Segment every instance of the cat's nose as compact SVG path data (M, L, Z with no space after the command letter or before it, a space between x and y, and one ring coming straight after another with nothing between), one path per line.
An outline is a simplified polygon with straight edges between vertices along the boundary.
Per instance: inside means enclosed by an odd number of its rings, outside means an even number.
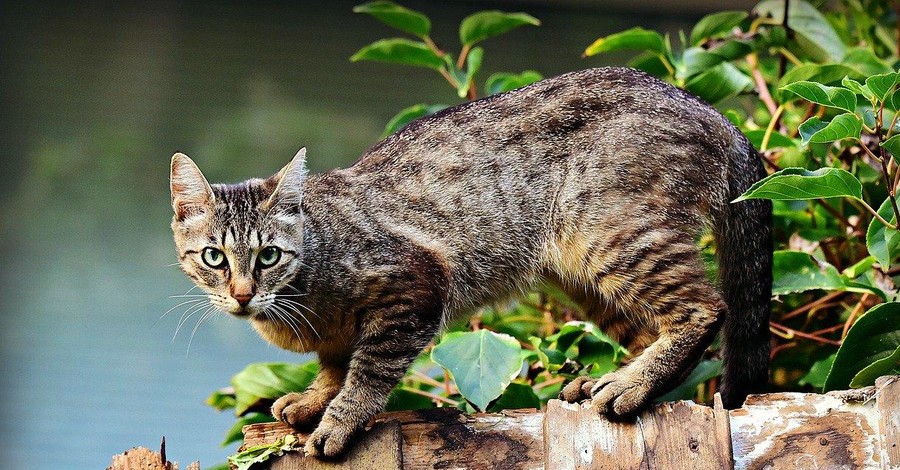
M237 293L232 295L234 299L238 301L239 304L243 307L247 305L251 300L253 298L253 294L249 293Z

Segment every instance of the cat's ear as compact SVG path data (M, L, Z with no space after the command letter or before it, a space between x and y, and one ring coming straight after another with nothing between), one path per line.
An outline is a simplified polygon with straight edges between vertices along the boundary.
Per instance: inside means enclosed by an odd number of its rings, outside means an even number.
M187 156L181 153L175 153L171 161L170 184L172 203L176 218L180 222L194 216L201 215L211 212L214 206L214 197L211 187L197 165Z
M270 208L279 203L284 206L298 206L302 201L304 181L307 175L306 160L306 148L301 148L289 163L269 180L275 184L275 188L267 202Z

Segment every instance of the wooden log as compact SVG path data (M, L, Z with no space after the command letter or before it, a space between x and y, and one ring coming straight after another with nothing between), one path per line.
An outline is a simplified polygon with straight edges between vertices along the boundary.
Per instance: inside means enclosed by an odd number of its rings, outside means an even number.
M879 430L880 430L883 467L887 469L895 469L900 468L900 376L886 376L877 378L875 388L875 397L879 414Z
M333 468L448 469L481 468L512 469L654 469L691 470L714 469L809 469L900 468L900 378L880 378L876 387L826 394L779 393L749 397L743 408L726 412L717 396L714 408L687 402L658 404L633 421L613 422L599 415L586 404L580 405L551 400L544 413L534 410L517 410L494 414L465 415L458 410L448 408L380 414L375 420L373 429L361 437L345 461L325 465L294 451L276 459L271 468L281 470ZM245 446L274 442L286 433L295 433L302 442L307 437L278 422L245 426ZM379 458L367 460L365 454Z
M735 469L823 469L880 468L881 461L877 414L873 403L849 401L836 396L796 393L778 393L766 395L751 395L742 408L730 412Z
M720 431L725 411L683 401L658 405L643 413L635 419L621 422L608 421L588 404L570 404L554 400L549 403L545 416L545 446L546 468L587 469L624 469L727 468L731 467L730 437Z
M477 414L467 415L456 409L440 408L427 410L386 413L377 416L373 430L392 422L402 437L402 442L390 443L376 451L361 448L365 442L385 439L367 431L343 461L318 465L317 460L306 458L302 452L291 452L277 459L271 468L279 470L320 469L381 468L429 469L433 468L454 469L486 468L503 469L543 469L543 449L542 414L536 410L517 410L494 414ZM300 442L305 442L308 435L296 432L282 423L264 423L244 426L245 447L272 442L289 433L295 434ZM400 456L395 467L393 458L384 459L388 448L397 450ZM377 456L377 463L369 463L368 457Z

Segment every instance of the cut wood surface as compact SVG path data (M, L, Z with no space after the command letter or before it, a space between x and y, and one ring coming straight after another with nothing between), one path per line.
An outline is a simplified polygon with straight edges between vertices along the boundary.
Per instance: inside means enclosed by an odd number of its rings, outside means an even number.
M467 415L447 408L381 414L342 461L325 463L304 456L302 451L289 452L274 460L270 468L277 470L362 468L367 469L667 469L900 469L900 378L886 377L867 389L827 394L782 393L751 396L742 408L729 411L683 401L656 405L631 421L609 421L585 404L572 404L552 400L545 411L517 410L500 413ZM307 437L278 422L245 426L245 446L270 443L291 432L303 443Z

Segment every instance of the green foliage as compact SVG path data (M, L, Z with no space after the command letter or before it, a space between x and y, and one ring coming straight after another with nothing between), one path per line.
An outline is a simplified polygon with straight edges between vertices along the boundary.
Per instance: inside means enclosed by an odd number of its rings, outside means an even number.
M900 254L896 195L900 146L896 111L900 106L895 12L876 2L847 0L824 12L803 0L791 0L786 30L784 0L766 0L750 12L725 11L703 17L674 48L669 36L638 27L596 39L584 51L585 58L613 51L637 51L630 64L685 89L714 104L760 149L771 174L750 188L732 203L758 198L773 199L774 245L772 333L774 340L771 382L776 389L840 388L870 385L879 374L900 372L900 314L895 261ZM472 411L539 406L557 395L565 379L581 375L598 377L621 366L630 353L590 323L571 321L579 309L558 290L546 285L505 306L481 310L466 323L458 323L421 356L390 396L388 409L413 409L431 406L453 406ZM351 58L417 66L439 71L456 97L478 98L476 83L485 52L474 44L524 25L539 25L536 19L523 13L479 12L467 17L460 26L461 49L456 56L437 47L429 36L431 23L427 16L386 1L376 1L353 9L414 37L410 39L383 39L363 48ZM232 408L246 420L262 419L270 402L285 392L305 389L316 370L314 362L292 367L282 364L253 365L233 378L231 388L214 393L207 402L218 410ZM710 401L721 367L716 344L685 381L660 400L687 398ZM541 80L541 74L531 70L520 73L494 73L481 89L488 95L508 91ZM384 128L387 135L416 119L444 109L446 105L417 104L401 111ZM711 258L715 249L708 240L699 241ZM237 424L226 440L236 438Z
M521 347L513 337L482 329L474 332L454 332L446 334L439 343L431 351L432 360L449 371L461 393L467 400L480 410L486 410L489 403L500 396L504 390L520 372L522 366Z
M266 461L273 456L281 456L285 452L300 449L301 447L296 437L292 433L282 437L270 444L263 444L250 447L232 456L228 456L228 462L237 470L249 470L255 465Z
M875 378L898 368L896 351L900 345L900 302L889 302L874 307L860 318L850 329L842 345L839 349L824 386L825 391L869 385L873 384Z

